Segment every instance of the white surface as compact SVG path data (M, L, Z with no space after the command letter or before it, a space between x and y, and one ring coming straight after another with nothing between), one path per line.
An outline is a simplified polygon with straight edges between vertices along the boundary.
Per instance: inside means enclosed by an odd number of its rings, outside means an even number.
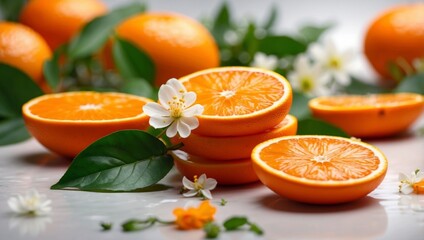
M0 239L10 240L21 239L87 239L204 239L202 230L188 231L178 231L170 226L157 226L141 232L129 233L121 232L120 225L123 221L133 218L143 218L152 215L168 220L173 219L172 210L176 207L188 204L199 204L199 200L192 198L185 198L180 195L181 177L176 171L172 171L161 183L171 186L168 190L156 192L120 193L102 193L62 190L48 190L62 176L69 162L48 152L32 139L22 143L0 148ZM389 161L388 172L384 181L376 190L363 199L350 203L332 206L319 206L296 203L280 197L259 183L232 187L219 187L213 191L214 203L217 207L216 221L221 222L232 215L244 215L265 229L265 236L258 238L250 233L244 232L226 233L221 235L223 239L421 239L424 234L424 195L400 195L397 188L399 172L409 173L417 168L424 169L424 138L412 135L413 130L424 124L423 116L409 134L389 139L368 141L381 149L386 155ZM31 188L35 188L52 199L53 212L49 217L28 219L13 216L6 204L8 198L17 194L21 194ZM109 232L102 232L99 224L102 220L114 222L114 229ZM226 206L219 206L221 197L229 201Z
M21 239L149 239L204 239L202 230L184 232L175 230L172 226L157 226L142 232L122 233L119 225L125 220L132 218L143 218L153 214L165 220L173 219L172 210L176 207L192 203L199 204L198 200L185 198L178 194L181 183L181 176L174 170L161 182L173 187L165 191L145 193L99 193L76 191L49 190L50 186L58 181L70 162L48 152L32 139L22 143L0 148L0 239L8 240ZM417 211L416 206L424 208L424 195L399 195L397 191L397 176L399 172L409 173L417 168L424 170L424 138L409 134L396 138L368 141L379 147L386 155L389 161L388 173L383 183L367 197L355 202L333 206L318 206L296 203L280 197L259 183L244 186L220 187L213 191L217 208L216 221L221 222L232 215L245 215L265 229L265 235L259 239L422 239L424 235L424 212ZM304 22L323 23L330 21L339 23L331 34L341 46L354 48L361 52L361 41L367 24L375 14L390 5L412 1L379 0L371 1L365 0L349 1L327 0L317 1L295 0L276 1L266 0L257 1L231 0L230 3L237 17L246 16L263 20L274 2L280 13L277 30L288 32L293 31ZM21 194L31 188L35 188L53 200L53 211L50 217L30 219L15 217L10 213L6 203L8 198L17 194ZM172 10L197 18L213 14L222 1L204 1L194 0L174 1L156 0L147 2L150 10ZM224 233L220 239L257 239L254 235L246 232ZM100 221L112 221L115 227L109 232L101 232ZM219 206L219 201L222 197L228 201L227 206ZM111 6L116 6L118 1L107 0ZM424 124L424 117L415 128Z

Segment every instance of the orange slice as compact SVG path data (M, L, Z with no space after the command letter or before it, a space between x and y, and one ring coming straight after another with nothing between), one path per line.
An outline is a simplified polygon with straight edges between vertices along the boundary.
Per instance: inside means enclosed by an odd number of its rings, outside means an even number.
M193 155L187 153L179 150L177 154L174 153L174 163L179 172L183 175L192 180L195 175L199 176L204 173L209 178L213 178L217 180L218 184L223 185L233 185L250 183L258 181L258 178L252 167L252 163L250 158L246 159L242 159L222 162L210 160L205 158Z
M209 69L193 73L180 79L188 91L194 91L197 95L197 99L196 103L203 105L205 110L199 117L199 126L194 132L201 135L212 136L236 136L260 133L277 125L283 120L289 111L292 100L292 91L289 83L284 77L274 72L256 68L242 67L222 67Z
M27 127L31 134L43 145L52 151L64 156L73 157L93 142L104 136L116 131L126 129L138 129L143 130L148 127L148 116L144 114L142 108L147 102L153 101L142 97L118 93L76 92L65 93L50 94L35 98L23 105L23 116Z
M242 136L214 137L200 135L192 133L188 138L173 138L174 143L182 142L184 145L183 150L191 154L215 160L224 160L245 159L250 158L251 152L256 145L267 140L278 137L290 135L295 135L297 130L297 118L291 115L287 115L285 119L278 125L261 133Z
M373 191L382 181L387 171L388 163L383 153L373 146L355 139L326 136L305 136L289 136L273 139L262 143L255 147L252 154L253 167L262 183L281 196L300 202L319 204L332 204L346 202L358 199Z
M394 94L354 95L320 97L313 99L309 102L309 106L314 116L331 123L341 128L351 135L357 137L378 137L389 136L406 130L422 113L424 106L424 99L422 95L411 93L398 93Z

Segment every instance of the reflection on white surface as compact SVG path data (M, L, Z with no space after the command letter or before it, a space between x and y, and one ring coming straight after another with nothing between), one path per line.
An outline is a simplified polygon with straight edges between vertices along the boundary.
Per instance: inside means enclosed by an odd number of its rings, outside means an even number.
M45 216L39 217L14 215L10 218L9 223L9 229L13 230L17 230L22 236L36 236L45 231L48 224L50 224L52 221L51 217L47 216Z
M412 195L401 195L400 200L399 198L398 204L401 208L402 209L411 210L417 212L424 212L424 198L421 196L414 194L410 194Z

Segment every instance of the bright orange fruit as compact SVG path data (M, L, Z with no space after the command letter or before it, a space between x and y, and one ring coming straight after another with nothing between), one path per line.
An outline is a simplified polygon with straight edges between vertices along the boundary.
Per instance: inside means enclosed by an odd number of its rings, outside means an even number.
M105 14L107 11L106 5L100 0L31 0L23 7L20 17L20 21L24 24L30 27L39 33L44 37L51 48L54 49L70 40L76 33L80 31L83 26L94 18L101 15Z
M383 153L373 146L357 140L330 136L289 136L273 139L262 143L255 147L252 154L253 167L261 182L279 195L297 201L318 204L336 204L355 200L365 196L379 186L387 172L388 162Z
M41 86L46 83L43 78L43 63L51 57L51 51L44 39L39 34L28 27L18 23L6 22L0 22L0 62L10 65L19 69L24 72L34 80L38 84ZM13 79L9 79L9 81L13 81Z
M178 78L196 71L219 66L219 51L213 37L203 25L193 19L183 15L169 12L147 12L131 17L120 24L116 30L119 36L134 43L143 50L153 59L156 69L156 83L158 86L164 83L171 78ZM111 60L106 59L107 65L112 65Z
M395 94L356 95L348 95L321 97L313 99L309 102L309 106L314 116L331 123L341 128L349 134L356 137L383 137L396 134L406 130L422 113L424 106L424 99L422 95L411 93L399 93Z
M402 5L391 8L379 15L370 25L366 33L364 41L364 51L365 55L373 67L380 75L386 79L392 78L388 70L388 66L389 62L395 62L399 59L403 59L408 65L415 59L424 57L424 3L416 3L414 4Z
M66 92L68 93L49 94L35 98L23 105L23 116L27 127L31 134L44 146L54 152L67 157L74 157L85 148L98 139L118 130L131 129L145 130L149 125L148 123L149 117L143 113L142 107L148 102L153 100L128 94L116 93L78 92Z
M180 150L179 153L174 155L174 164L180 173L190 179L192 179L195 175L199 176L205 173L207 177L216 179L219 185L233 185L250 183L258 181L258 178L252 167L252 163L250 158L226 161L216 161L201 157L189 154Z
M214 160L224 160L245 159L250 158L251 152L256 145L267 140L278 137L290 135L295 135L297 130L297 118L291 115L287 115L285 119L278 125L261 133L242 136L214 137L192 133L188 138L181 138L177 137L172 140L176 143L181 142L184 144L183 150L191 154Z
M196 103L200 104L204 106L204 113L198 117L200 124L198 128L194 130L194 133L207 136L239 136L259 133L272 128L279 124L287 115L291 106L292 100L292 90L288 81L282 76L274 72L258 68L242 67L223 67L204 70L179 78L188 91L194 91L197 95Z

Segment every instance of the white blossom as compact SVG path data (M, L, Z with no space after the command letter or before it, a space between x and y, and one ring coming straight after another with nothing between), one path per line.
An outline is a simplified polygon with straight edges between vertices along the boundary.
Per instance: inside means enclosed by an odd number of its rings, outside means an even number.
M288 78L294 90L304 93L310 96L315 96L330 95L330 90L326 85L327 83L323 76L323 72L321 66L315 63L313 63L308 59L306 55L299 55L296 59L294 63L294 70L288 74Z
M16 197L12 197L8 199L8 204L11 210L16 213L24 215L47 215L52 209L50 205L52 200L47 199L45 195L39 193L34 189L29 191L24 195L19 195Z
M206 174L202 174L198 179L197 176L194 176L194 180L193 182L188 179L184 176L182 182L185 189L189 191L183 193L183 196L188 197L199 196L203 197L207 199L212 199L212 197L211 190L212 190L216 187L217 183L216 179L206 177Z
M192 105L195 103L197 97L194 92L188 92L182 83L174 78L167 81L167 83L161 86L159 90L159 103L148 103L143 107L143 111L150 117L149 124L155 128L163 128L168 127L165 134L169 137L173 137L178 133L181 137L185 138L189 136L192 130L198 127L199 123L196 116L201 114L205 108L199 104Z
M261 68L269 70L274 70L278 67L279 61L279 60L276 56L272 55L267 55L261 52L257 52L259 53L256 53L253 60L250 65L250 66L254 67Z
M419 170L417 170L413 172L408 176L406 174L400 173L399 176L399 182L400 180L399 188L399 192L405 194L409 194L415 191L414 190L413 185L424 180L424 173Z
M332 80L343 86L350 84L350 65L352 61L354 56L353 51L349 50L343 52L337 49L333 41L328 40L323 43L316 43L312 44L308 50L308 54L310 55L312 60L316 63L321 65L325 72L324 76L325 80L329 82Z

